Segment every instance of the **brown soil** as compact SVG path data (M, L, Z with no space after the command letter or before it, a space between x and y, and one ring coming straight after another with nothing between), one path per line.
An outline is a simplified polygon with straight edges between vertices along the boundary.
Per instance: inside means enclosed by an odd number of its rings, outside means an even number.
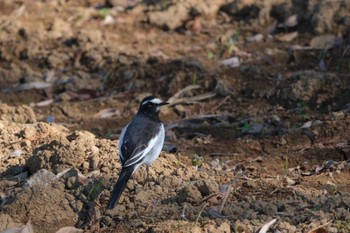
M129 232L255 232L274 218L278 221L271 227L270 232L306 232L323 224L327 232L350 232L350 106L349 50L350 34L350 4L346 1L302 1L282 0L260 1L251 0L239 1L222 0L218 1L100 1L96 0L60 1L5 1L0 2L0 199L0 231L13 227L32 226L34 232L55 232L64 227L64 232ZM117 145L120 131L136 112L141 99L152 93L173 104L163 109L161 117L167 128L166 144L160 157L150 168L151 181L148 187L145 182L146 172L144 167L137 172L134 182L129 183L117 207L109 212L104 209L120 168ZM225 66L221 62L232 57L240 59L236 67ZM293 32L298 32L297 37L291 40L285 39Z

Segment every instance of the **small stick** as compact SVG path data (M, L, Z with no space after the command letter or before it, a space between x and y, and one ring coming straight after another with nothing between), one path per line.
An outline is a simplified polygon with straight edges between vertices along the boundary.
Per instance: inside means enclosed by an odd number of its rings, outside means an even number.
M237 181L239 177L240 178L243 174L243 173L244 172L240 173L232 180L227 189L226 194L224 198L223 202L220 208L219 213L221 214L223 210L225 204L229 195L231 190L231 185L232 187L233 183Z
M204 203L204 204L199 213L198 212L198 216L197 216L195 224L197 224L202 213L205 207L208 206L208 203Z
M187 220L187 219L185 215L186 204L185 202L182 213L180 217L185 220Z

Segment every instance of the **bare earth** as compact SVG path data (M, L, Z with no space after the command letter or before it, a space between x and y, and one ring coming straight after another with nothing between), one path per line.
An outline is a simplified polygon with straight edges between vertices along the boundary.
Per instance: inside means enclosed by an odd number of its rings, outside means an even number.
M26 229L32 232L121 232L256 232L273 219L277 220L267 232L350 233L350 17L350 5L348 1L237 0L137 1L106 1L90 0L14 1L0 1L0 231L17 227L17 232ZM162 110L160 117L167 127L166 145L160 157L151 167L151 181L148 187L145 181L146 174L144 166L135 176L135 183L130 181L117 207L109 212L104 209L120 169L117 144L121 129L135 114L141 99L153 93L172 104Z

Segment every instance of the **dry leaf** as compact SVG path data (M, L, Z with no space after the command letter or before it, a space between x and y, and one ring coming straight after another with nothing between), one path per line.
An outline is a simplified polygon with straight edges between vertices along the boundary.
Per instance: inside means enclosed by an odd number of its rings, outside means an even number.
M278 25L278 27L295 27L298 23L298 18L297 14L292 14L294 15L289 16L284 22Z
M312 122L314 121L308 121L302 125L301 128L303 129L310 128L312 126Z
M114 116L118 114L120 112L117 109L113 108L105 108L107 109L103 109L98 112L94 117L103 119L105 118L109 118Z
M30 104L31 107L36 107L34 106L41 107L47 106L53 103L54 101L54 99L49 99L47 100L46 100L35 103Z
M31 82L27 83L21 84L15 86L15 90L18 91L28 90L35 89L44 89L48 88L52 86L52 83L42 82Z
M276 223L277 219L274 219L264 225L260 230L259 233L267 233L267 232L272 225Z
M291 41L297 37L298 36L298 32L296 31L294 32L284 34L278 35L275 36L275 39L282 42L287 42Z

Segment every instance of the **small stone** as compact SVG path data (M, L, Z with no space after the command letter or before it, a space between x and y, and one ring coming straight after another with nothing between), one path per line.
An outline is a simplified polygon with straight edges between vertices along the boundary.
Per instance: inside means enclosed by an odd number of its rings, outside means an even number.
M65 197L69 202L70 200L70 202L75 200L75 197L72 195L68 193L67 194L66 192Z
M29 140L25 140L23 141L22 141L20 145L21 145L22 149L24 147L31 147L31 141Z
M280 145L285 145L287 142L283 136L280 138Z
M85 161L82 163L82 168L85 169L89 169L89 164L90 166L89 162Z
M30 187L32 187L40 185L44 185L44 186L48 185L52 183L56 180L56 176L51 172L45 169L42 169L38 171L29 179L28 178L27 185Z
M64 176L66 180L65 184L66 184L67 189L75 189L79 184L78 173L76 169L73 168L69 170Z
M63 102L67 102L71 100L71 98L67 93L63 93L59 95L59 99Z

